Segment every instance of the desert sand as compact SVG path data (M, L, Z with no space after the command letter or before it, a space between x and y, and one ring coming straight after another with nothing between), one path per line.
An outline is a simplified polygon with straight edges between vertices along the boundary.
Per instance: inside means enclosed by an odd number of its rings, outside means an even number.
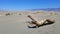
M60 34L60 12L56 12L52 11L51 12L45 11L38 11L32 12L28 11L30 12L0 12L0 34ZM39 21L43 19L47 18L55 20L55 23L50 25L43 26L38 28L30 28L26 27L30 24L27 24L27 21L31 21L32 20L28 18L27 15L31 15L33 18L38 20ZM5 15L8 13L11 13L9 15Z

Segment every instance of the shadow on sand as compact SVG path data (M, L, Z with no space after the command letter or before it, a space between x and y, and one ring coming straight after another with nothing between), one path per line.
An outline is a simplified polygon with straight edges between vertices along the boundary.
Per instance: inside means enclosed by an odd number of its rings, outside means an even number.
M46 23L38 26L34 26L32 27L28 26L28 28L37 28L48 25L54 24L56 22L49 22L51 23Z

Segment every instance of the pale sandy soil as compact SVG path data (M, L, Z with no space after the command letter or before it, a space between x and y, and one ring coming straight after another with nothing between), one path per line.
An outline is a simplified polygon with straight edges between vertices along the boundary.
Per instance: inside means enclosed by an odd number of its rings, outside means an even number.
M4 15L9 12L1 12L0 13L0 34L60 34L60 12L10 12L8 13L11 13L11 15L7 16ZM50 25L43 26L38 28L28 28L27 25L29 25L25 22L30 21L32 21L26 16L29 15L30 15L39 21L46 18L53 19L55 20L55 23Z

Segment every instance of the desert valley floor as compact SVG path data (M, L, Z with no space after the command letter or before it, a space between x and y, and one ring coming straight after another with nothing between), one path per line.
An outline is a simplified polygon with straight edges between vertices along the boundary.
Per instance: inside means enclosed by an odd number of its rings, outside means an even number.
M51 12L44 11L46 12L41 11L38 11L34 12L0 12L0 34L60 34L60 12L53 12L55 11ZM30 21L32 20L28 18L27 15L30 15L39 21L46 18L53 19L55 20L55 23L50 25L43 26L38 28L30 28L26 27L29 25L25 22ZM11 15L6 16L6 13L11 13Z

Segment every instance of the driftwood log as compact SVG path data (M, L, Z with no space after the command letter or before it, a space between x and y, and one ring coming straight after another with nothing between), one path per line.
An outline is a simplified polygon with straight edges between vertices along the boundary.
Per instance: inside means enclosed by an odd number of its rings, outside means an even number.
M30 28L35 28L45 25L51 24L55 22L54 20L52 21L49 19L44 19L40 21L36 20L35 19L30 16L32 15L28 15L28 17L32 20L31 23L31 24L35 24L35 26L30 27L32 26L27 26Z

